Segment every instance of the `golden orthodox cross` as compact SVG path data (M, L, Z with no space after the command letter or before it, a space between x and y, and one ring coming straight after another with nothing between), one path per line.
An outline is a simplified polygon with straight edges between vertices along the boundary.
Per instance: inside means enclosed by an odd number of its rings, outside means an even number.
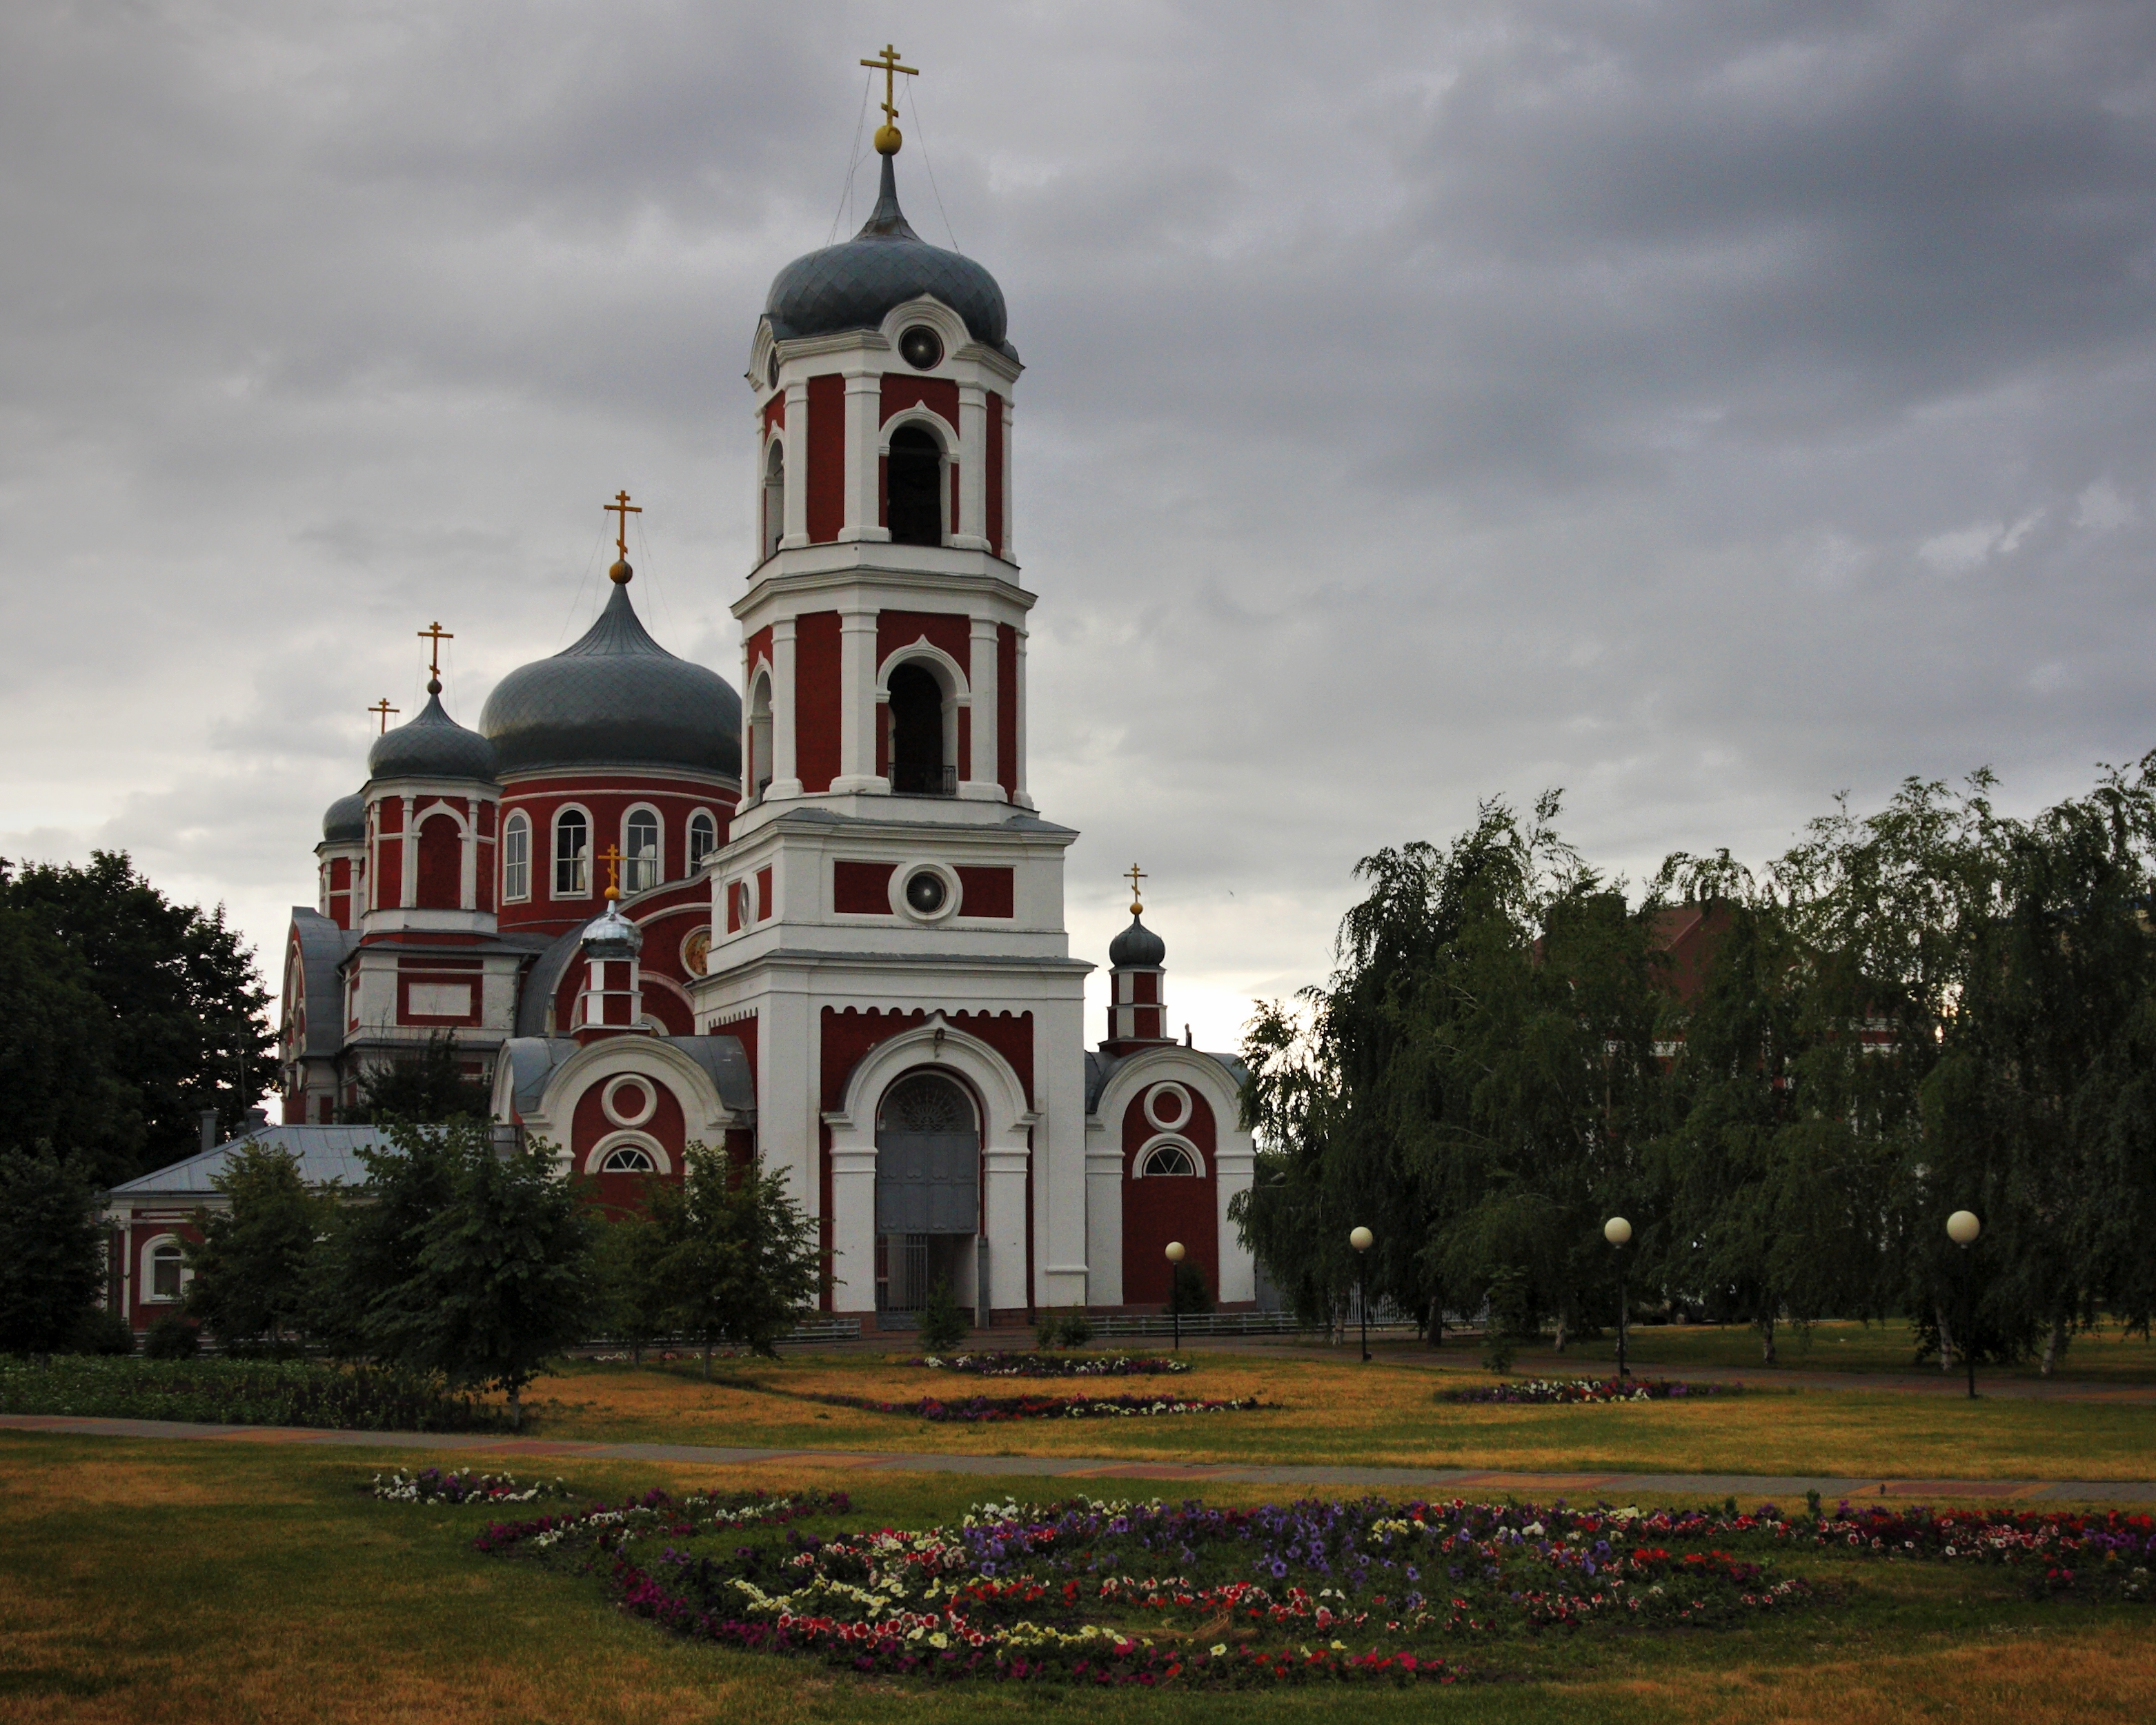
M617 845L610 844L607 850L600 855L600 860L608 865L608 883L604 896L609 901L618 900L621 896L619 886L619 870L623 855Z
M444 630L437 619L428 629L416 632L419 639L430 639L430 674L438 680L439 675L439 656L440 644L443 640L454 639L453 632Z
M897 114L894 100L894 81L896 74L918 75L917 69L900 64L897 51L889 44L879 56L860 61L862 66L886 71L886 93L882 105L889 124L896 127Z
M1145 878L1149 878L1134 864L1127 875L1132 880L1133 898L1131 908L1133 915L1138 914L1142 908L1139 883Z
M626 562L626 516L628 513L642 513L641 506L629 503L630 495L624 490L618 492L616 500L602 507L606 511L618 515L618 551L620 559Z
M384 696L373 706L367 709L372 714L380 715L381 734L386 734L388 717L402 711L391 706Z

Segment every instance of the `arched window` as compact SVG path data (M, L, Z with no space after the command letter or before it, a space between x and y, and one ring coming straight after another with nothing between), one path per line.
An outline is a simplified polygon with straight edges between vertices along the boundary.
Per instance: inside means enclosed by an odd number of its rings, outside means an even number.
M589 833L588 819L582 811L572 809L561 811L554 824L554 896L588 896L590 891L588 870Z
M934 674L919 663L908 663L895 668L889 677L890 756L893 792L899 794L952 795L956 793L955 767L945 760L944 691Z
M599 1172L608 1173L650 1173L656 1170L649 1153L633 1146L623 1146L610 1152L603 1161Z
M887 523L893 543L937 547L942 542L942 449L934 435L917 424L908 424L892 433L887 468L888 509Z
M502 895L505 901L523 901L530 897L530 823L523 813L513 814L505 824L502 835Z
M773 775L773 719L770 678L759 673L752 682L747 724L747 750L751 795L760 798L770 784Z
M149 1298L162 1301L177 1301L182 1296L184 1255L181 1245L167 1240L153 1247L151 1255Z
M1143 1176L1148 1178L1168 1177L1195 1177L1198 1171L1190 1153L1180 1145L1164 1144L1156 1147L1147 1156L1142 1170Z
M767 459L763 490L763 557L773 556L785 531L785 484L783 445L775 439L771 444Z
M660 880L660 826L657 814L649 809L637 809L629 814L624 826L623 847L624 859L622 885L624 892L633 894L654 888Z
M689 870L693 874L716 849L716 824L712 815L700 809L691 816L688 829L687 853Z

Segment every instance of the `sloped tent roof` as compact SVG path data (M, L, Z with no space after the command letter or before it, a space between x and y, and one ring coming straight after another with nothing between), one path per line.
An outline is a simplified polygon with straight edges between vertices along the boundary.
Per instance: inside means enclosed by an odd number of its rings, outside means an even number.
M386 1147L389 1141L385 1130L369 1125L267 1125L111 1189L112 1197L217 1197L214 1183L244 1147L252 1144L284 1150L295 1157L301 1179L311 1188L337 1182L350 1187L366 1183L369 1174L357 1152Z

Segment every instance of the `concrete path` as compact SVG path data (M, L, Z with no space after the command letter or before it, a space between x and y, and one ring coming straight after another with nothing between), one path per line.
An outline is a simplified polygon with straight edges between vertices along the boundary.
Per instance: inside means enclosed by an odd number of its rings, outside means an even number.
M466 1452L514 1457L632 1461L722 1466L792 1462L866 1472L948 1473L970 1476L1131 1481L1196 1486L1211 1481L1294 1487L1354 1488L1392 1493L1642 1499L1681 1497L1767 1498L1799 1505L1807 1489L1817 1489L1830 1503L1845 1497L2156 1504L2156 1480L2125 1481L1954 1480L1590 1472L1557 1474L1471 1470L1310 1465L1255 1466L1092 1458L1040 1457L596 1442L485 1434L410 1434L259 1427L55 1415L0 1414L0 1430L177 1440L218 1440L291 1445Z

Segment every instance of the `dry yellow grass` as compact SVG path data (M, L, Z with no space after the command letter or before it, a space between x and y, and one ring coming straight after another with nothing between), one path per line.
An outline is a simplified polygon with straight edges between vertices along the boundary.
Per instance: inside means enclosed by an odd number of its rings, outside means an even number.
M1601 1406L1531 1408L1438 1404L1431 1374L1373 1365L1224 1354L1199 1357L1188 1377L1081 1380L1103 1394L1173 1393L1219 1399L1255 1395L1278 1407L1265 1411L1192 1416L954 1425L814 1404L803 1396L829 1392L897 1402L1035 1390L1060 1396L1081 1387L1066 1380L980 1380L875 1358L728 1363L722 1382L627 1366L576 1368L539 1392L536 1409L549 1435L701 1444L1243 1463L1305 1461L1551 1472L1605 1471L1799 1474L1876 1478L2142 1479L2151 1476L2156 1407L1819 1390L1754 1390L1730 1398Z

